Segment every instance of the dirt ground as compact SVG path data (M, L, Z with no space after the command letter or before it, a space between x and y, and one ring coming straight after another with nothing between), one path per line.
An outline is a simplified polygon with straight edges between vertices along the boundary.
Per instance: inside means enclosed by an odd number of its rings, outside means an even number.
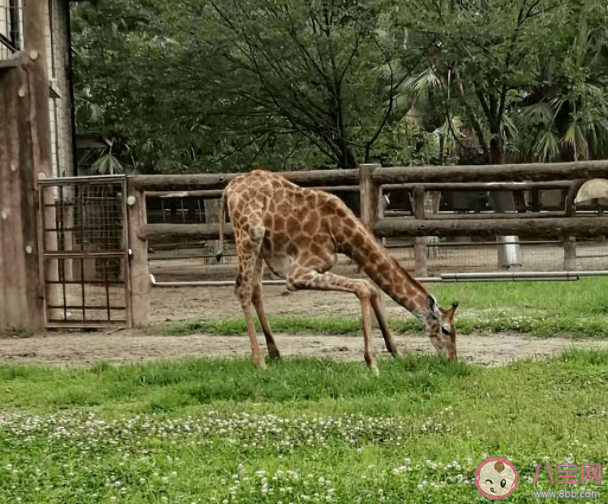
M200 334L185 336L159 336L147 330L114 330L84 333L51 332L27 338L8 337L0 339L0 361L15 363L48 363L64 365L88 365L99 359L117 362L135 362L155 359L194 356L245 356L250 354L248 337L243 335L215 336ZM492 335L480 335L458 336L458 358L486 365L498 365L528 357L546 357L568 347L605 347L607 343L596 340L571 340L560 337L542 339L523 336L516 333L501 333ZM151 306L153 324L200 317L211 318L237 317L242 314L231 287L202 288L198 287L188 288L154 288ZM279 286L265 287L264 297L267 314L276 315L315 315L360 316L359 304L356 297L337 293L299 292L286 295L286 288ZM329 357L363 361L363 338L357 337L276 334L276 341L283 356L295 355ZM427 337L396 335L399 351L422 352L433 352ZM386 309L388 318L406 316L404 309L387 299ZM374 345L377 355L387 358L380 332L375 330ZM259 336L260 343L265 347L263 336Z
M6 338L0 340L0 360L12 363L42 363L78 366L92 364L99 359L117 362L135 362L159 359L192 356L246 356L250 354L248 337L244 336L213 336L202 334L187 336L155 336L136 331L123 330L112 334L92 333L51 333L30 338ZM489 336L477 335L461 336L458 342L458 353L459 359L486 365L500 365L527 357L546 357L570 346L580 347L605 346L596 340L582 341L573 341L563 338L542 339L525 337L515 334L503 333ZM277 344L284 357L293 355L327 357L363 361L363 341L361 337L327 336L312 336L277 334L276 338ZM399 350L403 353L406 349L411 352L431 352L432 348L426 337L396 336ZM388 358L379 333L374 340L375 353L382 358Z

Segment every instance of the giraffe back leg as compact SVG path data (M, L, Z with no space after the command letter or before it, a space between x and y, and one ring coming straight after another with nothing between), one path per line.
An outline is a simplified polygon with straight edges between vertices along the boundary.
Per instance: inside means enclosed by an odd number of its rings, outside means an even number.
M261 255L260 255L255 266L252 299L253 304L261 324L266 341L270 358L275 359L280 359L280 354L278 348L272 335L262 302L262 285L264 265L264 261Z
M265 229L260 218L259 222L255 221L250 221L250 226L248 231L241 229L237 232L238 252L238 267L239 271L235 285L235 292L243 310L248 332L253 357L256 364L262 368L265 368L264 358L260 349L257 339L256 331L253 319L252 304L252 298L256 281L255 276L255 270L260 254L265 232Z
M287 287L291 290L307 289L314 290L337 291L354 293L358 298L360 302L362 313L362 324L364 339L364 356L367 364L374 374L378 374L378 369L374 357L371 344L371 324L370 309L373 287L365 280L354 280L327 272L321 273L313 269L304 267L295 264L290 270L287 279Z

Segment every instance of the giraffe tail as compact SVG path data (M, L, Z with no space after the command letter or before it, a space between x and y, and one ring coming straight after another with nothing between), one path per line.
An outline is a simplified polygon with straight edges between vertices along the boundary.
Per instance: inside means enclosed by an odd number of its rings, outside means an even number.
M224 251L224 243L225 245L224 232L225 210L227 195L227 188L223 191L218 212L219 241L217 254L216 255L216 259L218 263L221 261Z

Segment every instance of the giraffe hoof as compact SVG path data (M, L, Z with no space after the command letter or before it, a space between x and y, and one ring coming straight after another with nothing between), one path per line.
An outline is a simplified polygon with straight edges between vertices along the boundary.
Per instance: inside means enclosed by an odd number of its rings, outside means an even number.
M369 368L371 373L375 376L379 376L379 370L376 363L374 363L369 366Z
M281 361L281 356L279 352L277 351L275 352L269 353L269 358L274 361Z
M257 367L262 370L265 370L266 368L266 364L264 360L262 360L258 362L255 362L256 367Z

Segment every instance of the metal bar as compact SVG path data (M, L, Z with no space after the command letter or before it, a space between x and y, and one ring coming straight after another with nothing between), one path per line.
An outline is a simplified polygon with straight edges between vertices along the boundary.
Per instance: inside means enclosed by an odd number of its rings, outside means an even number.
M211 255L202 255L192 254L194 255L170 256L156 256L152 255L149 257L149 261L172 260L176 260L199 259L211 259L215 260L217 256ZM237 254L222 254L222 258L237 257Z
M10 32L10 36L12 44L16 49L16 50L20 50L20 34L19 11L18 13L19 8L18 4L16 0L9 0L9 10Z
M90 280L85 283L88 285L97 286L101 286L105 285L105 282L100 280L98 281ZM79 285L82 283L79 279L78 281L65 281L65 285ZM116 287L124 284L123 280L114 280L111 286ZM47 280L46 284L53 285L58 285L62 283L61 281L55 281ZM79 257L74 259L83 259Z
M577 281L579 280L578 276L572 277L554 276L556 277L544 277L516 278L499 278L491 279L475 278L459 280L445 280L446 283L457 283L480 282L508 282L513 281L517 282L528 281L532 282L533 281Z
M504 243L496 242L485 241L481 242L441 242L433 243L432 247L439 247L453 248L465 247L463 248L471 247L473 248L489 246L502 246ZM544 245L561 245L562 241L521 241L509 242L509 244L514 244L535 246ZM414 244L387 244L384 248L413 248Z
M62 265L59 269L60 279L61 277L62 282L63 304L64 318L67 319L67 296L65 280L65 259L61 259L63 260L58 260L58 263Z
M109 274L108 267L108 259L104 259L105 281L106 299L106 303L108 319L109 320L111 320L110 299L109 292L109 286L108 282L109 278L108 279Z
M106 251L101 250L97 251L77 250L72 252L68 251L58 252L49 252L45 254L45 258L53 259L70 258L79 258L84 256L84 258L108 258L123 257L124 253L123 251L118 252L111 249Z
M456 273L440 274L441 278L446 282L453 281L497 280L508 280L549 279L556 278L569 279L571 278L578 279L577 273L569 271L555 272L529 271L519 272L486 272L464 273Z
M99 226L95 226L85 227L83 226L79 228L63 228L63 231L74 231L81 230L82 232L87 231L100 231L100 227ZM44 229L45 232L60 231L59 229L53 228L48 228ZM104 231L108 229L108 228L102 226L101 230ZM114 228L109 228L111 229L116 229ZM118 226L121 227L123 226Z
M129 327L133 327L131 303L130 291L131 287L130 283L129 238L129 233L128 204L127 206L128 192L127 179L122 181L122 192L123 196L122 201L122 210L123 250L122 269L124 281L124 304L127 309L127 324Z
M443 213L433 214L432 218L436 220L455 221L480 220L488 220L492 219L507 220L537 219L552 218L567 218L566 211L545 211L547 212L535 213L530 212L522 213L513 212L473 213L462 214L450 213ZM394 216L389 212L385 219L405 218L411 220L415 220L411 214ZM598 215L594 212L585 212L586 215ZM568 217L573 219L578 217ZM583 215L582 212L577 215Z
M13 44L11 40L2 34L0 32L0 44L1 44L7 47L13 53L18 51L18 48L14 45Z
M85 306L86 309L93 310L103 310L105 311L107 307L102 305L100 306ZM74 310L79 310L84 307L83 306L77 305L66 305L67 309ZM112 312L113 311L115 310L120 311L126 310L126 307L111 307ZM62 309L63 307L62 305L54 306L49 304L48 308L53 309Z
M65 259L61 259L57 261L59 266L58 271L62 283L63 305L64 319L68 319L67 312L67 295L65 282L66 278L65 271ZM58 230L64 225L63 221L64 211L63 206L60 206L58 210L55 211L56 221L56 226ZM58 231L57 242L57 250L65 250L65 235L63 231ZM62 204L64 197L63 186L59 185L59 200Z
M85 238L84 221L84 211L85 207L84 200L85 196L84 191L84 186L78 186L78 192L79 212L78 216L80 229L78 231L78 227L74 228L76 232L80 231L81 239L80 248L83 252L85 248L85 244L84 240ZM83 271L83 282L84 280L84 269Z
M84 269L84 260L85 259L81 258L81 282L82 302L83 320L86 320L86 312L85 293L85 287L84 278L85 274Z
M48 0L48 18L49 28L48 32L50 39L51 75L50 77L55 78L56 76L56 58L54 48L55 50L55 29L53 21L53 0ZM56 132L58 132L59 128L58 122L56 122Z
M88 329L93 327L97 327L102 328L108 326L114 327L118 325L126 324L126 320L116 320L110 321L98 319L88 320L80 320L68 321L56 319L50 319L47 328L58 329L67 327L74 328L79 328ZM57 324L54 326L51 324Z
M578 281L580 276L608 276L608 270L589 270L591 271L547 272L494 272L462 273L442 274L438 277L419 277L415 279L422 283L480 282L487 281ZM157 282L151 273L152 283L154 287L176 288L179 287L229 287L234 286L234 281L203 281L181 282ZM264 280L262 285L285 285L285 280Z
M202 240L198 241L193 241L174 243L164 243L154 244L154 250L173 250L177 248L180 249L196 248L200 248L206 244L206 240Z
M44 231L42 234L42 247L43 254L44 256L47 251L47 243L46 234ZM45 201L46 193L45 194L46 189L41 187L40 186L39 191L40 198L42 202ZM46 216L44 211L41 211L42 223L42 230L46 230Z
M570 273L579 276L608 276L608 271L606 270L580 270L576 271L572 271L568 273Z

